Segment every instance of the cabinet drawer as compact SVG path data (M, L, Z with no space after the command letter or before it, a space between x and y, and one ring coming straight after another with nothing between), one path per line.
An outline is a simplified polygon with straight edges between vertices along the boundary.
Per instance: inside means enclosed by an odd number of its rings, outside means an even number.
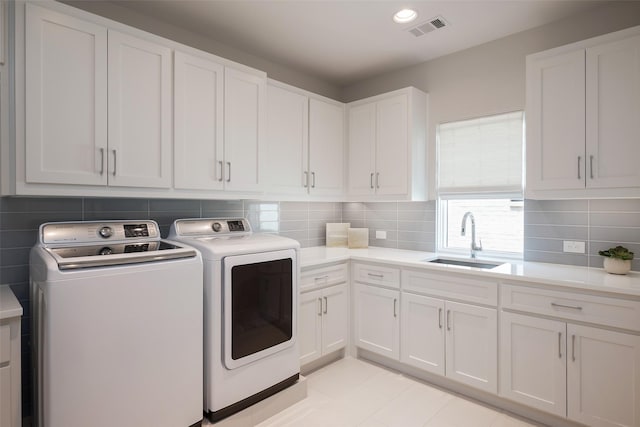
M348 271L347 264L340 264L324 267L314 268L301 272L300 289L302 291L333 285L346 282L348 279Z
M502 307L509 309L587 322L632 330L640 331L640 301L632 301L614 298L602 297L569 292L540 289L508 284L503 284L501 292Z
M465 301L493 306L497 306L498 287L496 282L462 276L447 274L440 274L414 270L404 270L402 278L403 286L403 290L423 294L445 298Z
M354 281L399 289L400 285L400 270L401 269L376 265L353 263L353 277Z
M10 329L10 323L0 323L0 365L2 365L9 362L11 357Z

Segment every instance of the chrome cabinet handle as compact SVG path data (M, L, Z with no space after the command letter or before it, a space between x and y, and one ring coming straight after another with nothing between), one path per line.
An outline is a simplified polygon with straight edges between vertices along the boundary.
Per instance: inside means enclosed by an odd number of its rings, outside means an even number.
M593 155L590 155L590 179L594 179L593 167L593 163L594 157Z
M370 175L370 188L373 189L374 189L373 178L374 178L374 174L373 171Z
M113 154L113 160L114 158L113 167L113 175L115 178L116 174L117 156L117 154L116 149L114 149L112 150Z
M443 325L442 324L442 308L439 308L438 311L438 321L439 329L442 329Z
M308 171L304 171L304 183L303 187L306 188L308 188L309 184L309 180Z
M315 172L311 172L312 181L311 188L315 188L316 184Z
M104 152L105 152L104 148L100 148L100 170L99 174L102 176L104 173L104 163L105 159Z
M451 330L450 319L450 314L451 310L447 310L447 312L446 316L447 316L446 320L447 326L447 330L449 331Z
M558 355L560 359L562 358L561 345L562 338L562 334L560 331L558 334L558 348L559 350Z
M376 188L378 189L380 188L379 181L379 175L380 175L378 171L376 174Z
M226 162L228 169L228 173L227 180L225 181L230 182L231 180L231 162Z
M393 315L395 319L397 316L397 298L394 298L393 305Z
M322 299L320 298L318 298L319 306L319 310L317 314L318 316L322 316Z
M379 274L367 272L368 276L377 278L381 279L385 277L384 276L383 274Z
M576 337L574 333L572 336L572 361L575 362L575 339Z
M578 156L577 169L577 178L580 179L581 179L581 156Z
M218 181L221 182L223 181L224 169L223 165L223 161L219 160L218 162L219 168L218 167L219 175Z
M560 308L564 308L576 310L581 310L584 309L580 306L575 306L560 304L552 302L549 304L553 307Z
M327 275L323 276L317 277L314 278L315 281L322 280L328 280L329 276Z
M323 313L326 314L327 314L328 310L328 300L326 296L324 298L325 307Z

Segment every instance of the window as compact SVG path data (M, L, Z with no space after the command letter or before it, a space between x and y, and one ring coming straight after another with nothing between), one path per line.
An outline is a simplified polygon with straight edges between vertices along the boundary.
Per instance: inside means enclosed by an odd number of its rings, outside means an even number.
M471 244L471 220L467 218L467 232L465 236L461 236L462 220L466 212L472 212L476 227L476 245L482 244L484 256L505 256L520 257L523 249L523 153L524 128L522 111L468 120L441 124L438 129L437 151L438 159L438 250L468 256Z

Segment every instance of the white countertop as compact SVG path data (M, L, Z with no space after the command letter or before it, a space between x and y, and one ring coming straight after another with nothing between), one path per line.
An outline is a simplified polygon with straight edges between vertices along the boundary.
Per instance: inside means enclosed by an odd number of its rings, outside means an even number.
M526 282L552 286L558 286L589 291L615 294L622 296L636 297L640 300L640 273L634 272L621 276L606 273L602 268L592 268L555 264L517 261L511 262L491 270L442 264L427 263L423 260L439 257L436 253L373 247L365 249L331 248L325 247L312 247L301 249L301 265L303 269L333 262L352 260L371 262L388 262L404 267L423 268L441 272L446 271L497 279L503 282Z
M14 317L23 315L23 309L15 296L8 285L0 286L0 320Z

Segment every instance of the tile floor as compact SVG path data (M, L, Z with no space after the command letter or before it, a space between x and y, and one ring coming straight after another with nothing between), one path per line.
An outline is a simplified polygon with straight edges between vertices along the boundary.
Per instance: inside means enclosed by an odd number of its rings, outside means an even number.
M307 375L308 394L307 398L259 424L259 427L347 427L354 426L383 427L530 427L538 425L526 422L511 415L459 397L428 385L415 379L361 360L348 357Z

